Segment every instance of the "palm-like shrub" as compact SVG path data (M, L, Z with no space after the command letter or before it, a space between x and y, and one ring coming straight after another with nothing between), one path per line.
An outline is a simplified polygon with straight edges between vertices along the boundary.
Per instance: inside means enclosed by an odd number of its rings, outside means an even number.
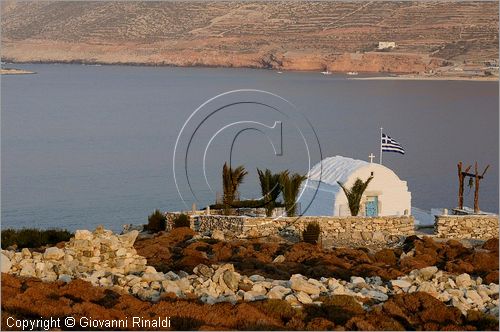
M239 185L243 182L244 178L248 173L243 166L239 166L234 169L229 166L225 163L223 167L222 177L223 179L223 197L224 211L226 215L230 213L230 209L237 195Z
M162 231L166 230L166 217L161 211L157 209L154 213L148 216L148 223L146 227L146 229L150 232L156 233Z
M276 206L276 201L281 192L280 175L279 173L275 174L272 173L271 170L267 169L264 171L257 169L258 174L260 182L261 190L266 211L266 216L272 216L273 211Z
M285 208L287 212L287 216L292 217L296 216L296 203L302 182L306 179L306 176L296 173L290 175L288 171L285 171L280 174L280 183L282 191Z
M365 182L360 179L358 177L350 189L345 187L345 185L337 181L339 185L343 190L347 198L350 211L352 216L357 216L359 212L361 199L368 185L372 180L374 176L370 176Z

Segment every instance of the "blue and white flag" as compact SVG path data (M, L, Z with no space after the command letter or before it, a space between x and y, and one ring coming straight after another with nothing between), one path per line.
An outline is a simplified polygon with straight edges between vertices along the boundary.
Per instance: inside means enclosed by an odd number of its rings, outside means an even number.
M394 152L402 154L405 154L405 151L401 144L389 136L383 133L381 137L381 148L383 152Z

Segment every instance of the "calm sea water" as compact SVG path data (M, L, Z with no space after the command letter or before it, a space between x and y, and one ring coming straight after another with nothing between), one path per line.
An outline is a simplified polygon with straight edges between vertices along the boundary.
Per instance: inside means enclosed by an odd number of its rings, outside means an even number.
M384 163L407 181L413 197L413 206L425 209L455 206L457 186L456 163L461 160L468 164L478 160L481 169L487 164L492 165L481 184L480 203L482 210L498 212L499 110L498 82L420 81L357 81L335 76L325 76L318 73L277 73L263 70L63 65L19 65L14 67L36 71L37 75L2 76L1 88L1 156L2 168L1 179L2 227L62 227L70 229L91 228L101 224L118 231L124 223L145 223L148 213L157 208L168 210L186 209L177 192L172 173L172 157L177 136L188 117L197 107L211 97L230 90L248 88L265 90L280 95L294 104L307 118L317 133L323 156L341 155L367 160L370 153L378 155L380 127L406 147L407 155L384 154ZM265 136L247 132L240 134L233 150L233 163L247 166L249 174L241 189L242 197L258 197L259 191L255 168L290 169L301 172L307 171L307 162L297 156L303 153L302 148L292 138L283 140L283 156L276 158ZM222 137L210 147L207 159L207 178L214 191L200 189L198 206L212 203L219 188L220 167L227 156L229 137ZM466 204L472 205L473 193L466 188ZM192 148L195 153L203 153L203 141ZM193 175L194 187L203 180ZM267 116L263 110L257 110L259 119Z

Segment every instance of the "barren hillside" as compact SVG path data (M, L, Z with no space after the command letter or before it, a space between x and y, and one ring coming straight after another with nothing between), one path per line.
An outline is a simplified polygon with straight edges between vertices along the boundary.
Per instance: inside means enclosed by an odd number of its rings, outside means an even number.
M267 2L2 2L2 60L22 62L41 61L45 62L132 63L187 66L192 65L276 68L302 70L328 69L334 71L397 72L427 72L443 65L468 63L477 64L498 58L498 2L306 2ZM377 51L378 41L394 41L398 47L389 51Z

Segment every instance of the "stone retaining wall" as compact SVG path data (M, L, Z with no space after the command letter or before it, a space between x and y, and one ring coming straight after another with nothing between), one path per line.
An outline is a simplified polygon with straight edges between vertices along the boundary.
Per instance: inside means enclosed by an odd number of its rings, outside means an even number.
M261 237L273 235L285 235L300 238L303 231L309 222L319 222L322 232L321 237L323 241L329 239L344 238L361 239L371 241L386 241L392 236L408 236L414 234L414 220L412 216L357 217L304 217L298 218L288 217L284 217L276 219L272 218L260 217L255 218L242 216L204 215L191 215L193 230L203 233L218 230L223 231L226 236L234 235L236 237Z
M498 215L441 215L435 217L435 233L437 237L444 238L451 238L462 239L466 238L485 239L498 237L499 228L498 227Z

